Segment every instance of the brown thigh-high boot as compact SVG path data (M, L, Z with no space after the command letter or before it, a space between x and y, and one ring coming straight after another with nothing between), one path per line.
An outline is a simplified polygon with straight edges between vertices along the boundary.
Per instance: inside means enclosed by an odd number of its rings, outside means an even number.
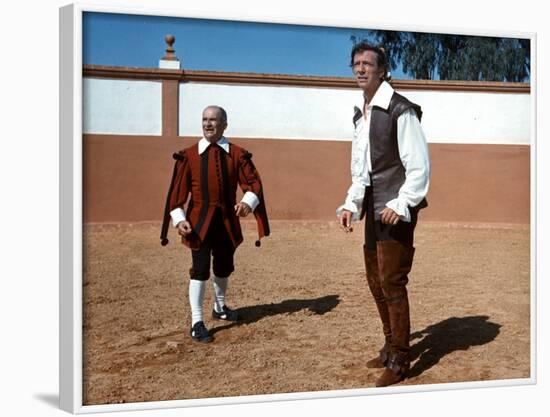
M386 368L375 384L378 387L388 386L399 382L405 378L410 367L409 349L410 327L409 306L406 285L408 281L408 274L411 270L414 251L413 246L406 246L396 241L377 241L378 262L382 288L388 308L392 336L390 353Z
M366 362L367 368L383 368L385 367L389 357L391 342L391 333L390 318L388 309L382 289L378 267L377 251L369 250L365 244L363 248L365 262L367 282L376 304L382 323L383 331L385 338L385 344L379 352L378 356Z

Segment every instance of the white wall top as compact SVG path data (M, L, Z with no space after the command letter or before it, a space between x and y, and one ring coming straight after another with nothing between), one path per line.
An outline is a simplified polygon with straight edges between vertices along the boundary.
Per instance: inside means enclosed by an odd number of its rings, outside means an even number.
M161 83L152 81L83 78L83 133L110 134L139 135L160 135L162 127L162 112Z
M451 143L530 144L530 102L531 98L529 94L472 92L408 91L402 94L412 101L421 105L423 111L422 124L429 142Z
M353 106L361 101L361 90L349 89L292 86L234 85L193 82L180 84L179 99L179 136L202 136L201 113L206 106L214 104L224 107L228 113L227 137L297 139L349 141L352 137L353 127L352 121ZM429 142L433 143L502 144L530 144L530 127L531 98L529 94L490 92L434 91L407 91L401 93L423 108L422 124ZM162 85L159 81L83 78L83 133L135 135L162 135Z
M336 140L349 141L352 137L353 105L362 97L359 89L342 89L246 85L228 85L205 83L181 83L180 88L179 108L180 115L179 134L183 136L201 136L201 112L208 105L215 104L224 107L228 113L228 123L227 136L261 138ZM441 143L530 144L530 94L472 92L404 91L403 95L422 106L423 112L422 123L429 142Z

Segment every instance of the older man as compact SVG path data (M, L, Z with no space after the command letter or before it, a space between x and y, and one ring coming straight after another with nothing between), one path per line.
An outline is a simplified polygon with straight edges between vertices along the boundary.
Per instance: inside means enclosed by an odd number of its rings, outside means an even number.
M182 242L192 250L192 267L190 271L189 296L191 311L191 327L190 334L193 340L200 342L209 342L213 339L204 323L202 308L206 282L210 276L210 266L212 257L215 298L212 318L236 322L239 318L237 312L229 308L224 302L230 274L234 271L234 252L243 239L239 219L253 212L256 218L260 238L269 235L269 226L264 202L262 185L260 176L251 159L252 155L242 148L231 143L222 135L227 127L227 115L224 109L218 106L210 106L204 109L202 116L202 124L203 136L198 143L185 149L174 155L176 161L167 199L164 222L161 235L163 245L168 243L166 236L170 217L182 238ZM236 192L238 184L245 194L240 202L236 203ZM255 244L259 246L259 239Z
M366 363L367 367L386 368L376 381L376 386L385 386L397 383L406 377L410 364L409 351L410 325L408 296L406 286L412 265L414 251L413 240L418 211L428 205L425 199L429 184L430 165L427 142L419 122L422 114L420 107L394 91L387 81L387 59L382 49L363 42L354 46L351 53L351 66L362 95L355 109L351 167L352 184L349 188L345 202L337 211L342 229L347 232L352 232L352 220L357 220L366 215L364 255L368 285L374 298L381 319L385 342L378 356Z

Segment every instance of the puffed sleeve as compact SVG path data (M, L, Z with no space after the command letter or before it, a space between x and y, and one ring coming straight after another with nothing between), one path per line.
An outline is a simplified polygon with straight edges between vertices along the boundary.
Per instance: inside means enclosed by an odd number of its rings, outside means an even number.
M189 194L191 181L188 160L185 151L181 151L172 155L175 160L173 172L167 195L161 232L161 243L164 247L168 242L167 236L170 217L172 218L176 226L179 214L185 221L185 215L183 208Z
M170 213L178 209L183 211L183 207L187 200L191 187L191 179L188 161L185 151L181 151L173 156L176 160L175 165L175 173L173 177L173 183L169 194Z
M260 239L265 236L269 236L270 231L267 214L263 188L259 172L252 161L252 154L244 149L239 158L239 184L244 193L242 201L247 203L252 209L257 222L259 238L256 242L256 246L260 246Z
M243 151L239 159L239 182L240 186L244 193L253 193L259 200L263 193L261 179L259 173L254 164L252 160L252 154L247 151Z

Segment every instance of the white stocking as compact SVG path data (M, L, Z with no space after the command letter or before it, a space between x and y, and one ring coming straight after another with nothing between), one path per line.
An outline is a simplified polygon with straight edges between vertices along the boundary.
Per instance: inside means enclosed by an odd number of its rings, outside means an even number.
M190 279L189 290L189 298L191 310L192 320L192 327L196 323L203 320L203 303L205 291L205 281Z

